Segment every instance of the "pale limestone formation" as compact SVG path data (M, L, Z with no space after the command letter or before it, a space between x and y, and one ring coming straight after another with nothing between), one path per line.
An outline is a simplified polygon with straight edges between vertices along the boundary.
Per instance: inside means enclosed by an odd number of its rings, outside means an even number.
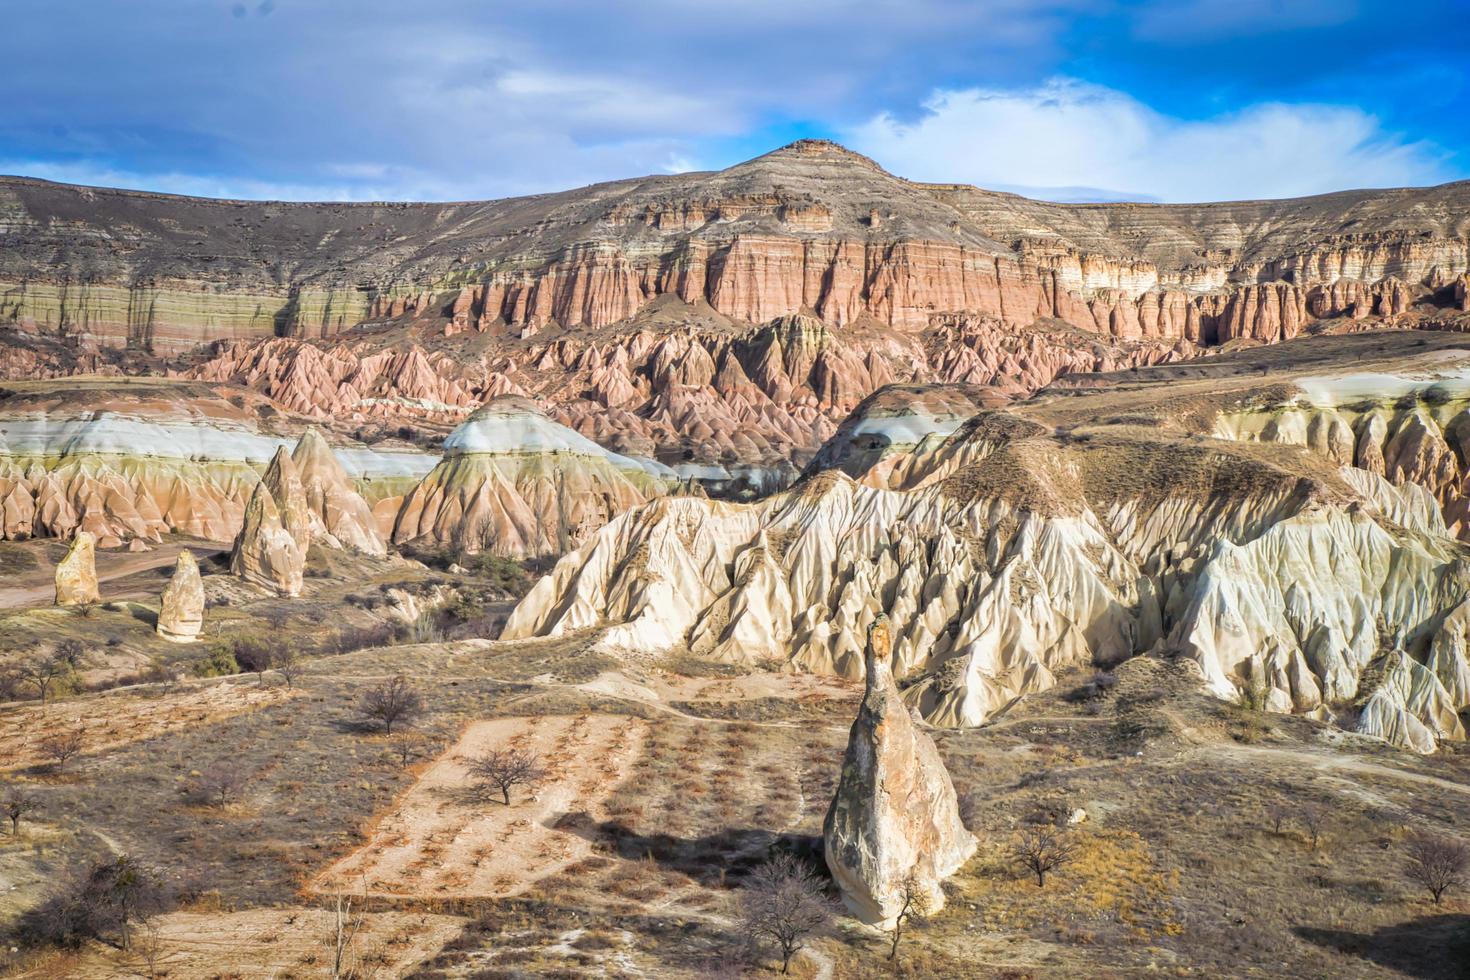
M889 928L903 907L906 880L919 891L928 910L937 911L945 902L940 883L960 868L976 850L977 842L960 820L955 789L932 740L918 727L896 686L891 668L892 643L888 619L880 617L870 626L866 651L866 693L851 731L836 792L823 825L825 859L849 909L860 921Z
M512 557L560 554L577 545L619 513L669 489L678 481L672 471L649 460L639 460L612 453L576 432L551 421L527 399L507 396L494 400L471 415L444 443L445 457L405 499L396 519L393 541L445 544L470 553L484 551Z
M291 532L284 527L279 509L267 483L261 480L256 486L247 503L241 530L233 545L230 567L231 572L247 581L287 596L299 596L303 584L305 552Z
M311 428L303 434L292 455L303 491L307 516L313 536L329 546L380 556L386 554L386 543L379 531L371 508L355 488L330 447L317 429Z
M162 594L160 610L156 626L157 633L169 641L181 643L192 642L202 631L205 602L205 593L197 561L189 548L182 548L178 555L173 576Z
M305 553L312 539L313 523L312 514L308 511L306 494L294 462L285 447L281 445L276 451L262 479L277 506L282 526L292 537L301 553Z
M98 602L100 597L95 565L96 536L87 531L77 531L65 556L57 565L55 571L55 600L57 606L72 606Z
M833 470L812 474L796 489L747 506L683 496L658 500L619 516L537 584L509 618L507 639L603 626L599 642L606 651L644 657L686 645L700 656L748 666L782 659L793 668L858 678L864 673L863 652L854 641L881 612L895 623L893 668L908 700L934 725L976 725L1019 695L1048 688L1061 669L1167 649L1196 660L1207 688L1224 699L1265 680L1273 710L1349 719L1357 730L1426 752L1440 740L1465 737L1455 713L1470 705L1470 567L1428 490L1408 477L1397 486L1372 470L1342 464L1354 456L1352 430L1327 418L1298 424L1276 412L1281 434L1299 431L1310 447L1256 444L1180 431L1180 420L1217 433L1239 405L1283 388L1281 380L1219 361L1219 382L1198 366L1148 385L1132 374L1122 394L1079 382L1073 393L978 413L945 437L926 430L934 420L883 414L874 423L913 448L873 458L843 450L837 454L867 486ZM1459 370L1442 352L1428 351L1401 367L1404 377L1373 372L1360 381L1396 394L1424 384L1453 412L1454 387L1421 372ZM1434 459L1423 436L1399 446L1383 436L1386 458ZM1078 432L1075 422L1105 415L1112 421ZM1437 474L1439 463L1409 470Z

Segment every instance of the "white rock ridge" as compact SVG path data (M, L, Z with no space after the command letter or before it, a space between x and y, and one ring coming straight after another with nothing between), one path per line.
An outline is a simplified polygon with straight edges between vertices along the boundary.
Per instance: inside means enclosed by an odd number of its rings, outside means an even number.
M956 792L933 741L916 724L897 689L890 666L892 641L887 618L880 617L870 626L866 651L867 679L865 696L851 731L836 792L824 822L824 857L849 909L862 922L889 929L904 907L906 887L916 889L926 911L935 912L945 904L941 882L960 868L976 850L977 840L964 827L958 812Z
M1338 468L1302 450L1125 431L1074 438L1035 423L1001 424L978 416L932 451L905 464L903 492L871 488L831 471L750 506L690 498L658 499L615 518L538 582L507 621L507 639L602 626L603 647L642 658L688 646L703 656L749 665L778 661L796 669L862 678L863 652L854 641L881 612L894 623L893 669L907 700L935 725L975 726L1018 695L1051 687L1057 671L1169 648L1198 661L1212 691L1225 698L1262 676L1270 682L1274 708L1347 718L1358 713L1358 730L1426 751L1435 739L1465 736L1453 713L1470 703L1469 613L1470 568L1427 492L1353 468ZM1349 711L1372 664L1397 650L1423 670L1388 672L1370 712Z
M538 407L522 397L499 397L475 412L444 441L445 457L402 502L392 536L395 543L419 542L446 545L471 553L486 551L512 558L565 553L619 513L664 492L678 480L673 472L659 464L613 453L572 430L548 419Z

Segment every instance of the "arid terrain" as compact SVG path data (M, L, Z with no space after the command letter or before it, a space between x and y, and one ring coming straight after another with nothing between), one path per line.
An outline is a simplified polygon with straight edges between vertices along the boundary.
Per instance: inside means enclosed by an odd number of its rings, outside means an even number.
M834 144L805 140L728 170L617 182L554 195L455 205L274 204L182 198L5 179L0 188L0 458L0 975L19 977L762 977L1251 977L1464 978L1470 974L1470 195L1466 184L1220 205L1053 205L964 186L911 183Z

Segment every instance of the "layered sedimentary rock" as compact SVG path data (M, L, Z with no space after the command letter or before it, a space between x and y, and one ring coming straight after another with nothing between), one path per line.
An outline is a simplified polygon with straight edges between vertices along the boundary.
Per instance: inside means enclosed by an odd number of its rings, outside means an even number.
M515 345L497 357L462 363L443 353L431 356L416 347L390 355L363 342L327 348L288 340L221 346L210 360L192 370L193 377L255 387L288 406L320 418L408 418L441 423L461 420L477 403L506 395L523 395L540 401L551 418L620 453L653 456L718 492L733 493L743 487L762 492L785 486L841 419L877 388L894 381L957 382L994 387L996 396L1026 394L1066 373L1110 370L1177 360L1197 351L1187 342L1134 341L1103 344L1066 330L1014 331L992 318L950 317L920 335L844 330L805 315L782 317L756 329L666 307L660 319L606 339L561 338L545 344Z
M663 297L701 304L738 321L760 322L808 309L834 327L870 319L892 327L921 330L935 313L989 314L1022 326L1048 316L1115 338L1150 336L1213 344L1233 338L1286 339L1322 315L1397 315L1425 289L1437 289L1470 268L1466 239L1466 186L1344 193L1297 200L1193 205L1060 205L960 186L909 183L833 143L803 141L723 171L648 178L517 200L437 205L243 203L80 188L12 178L0 186L0 316L32 331L77 335L91 343L174 349L224 337L323 336L364 320L432 316L451 334L506 329L522 337L552 324L596 329L629 319Z
M883 488L861 485L837 470L814 473L792 491L746 506L689 498L655 500L614 520L539 582L510 618L505 636L545 635L599 625L605 649L645 654L687 646L700 655L748 665L784 659L792 668L862 677L863 654L854 641L880 613L896 623L892 667L907 700L936 725L975 725L1020 694L1050 687L1058 670L1168 649L1199 662L1209 689L1223 697L1265 681L1274 708L1348 718L1360 730L1419 748L1465 735L1454 712L1470 704L1465 651L1470 568L1427 489L1411 481L1400 484L1302 447L1219 438L1221 419L1304 376L1361 372L1372 357L1385 372L1420 372L1449 361L1454 339L1393 334L1296 342L1274 361L1253 353L1070 383L1030 400L978 413L947 437L881 463Z
M291 457L302 486L307 517L312 537L329 546L374 555L386 554L386 545L370 506L358 492L335 454L317 429L311 428L303 434Z
M89 531L106 548L130 541L156 542L167 532L227 542L238 532L246 500L276 450L294 445L302 427L260 395L192 382L162 380L77 378L45 383L13 383L0 387L0 538L69 537L77 528ZM433 457L420 452L380 450L352 444L334 452L354 483L375 500L398 497L433 465Z
M95 565L96 538L88 531L77 531L64 558L55 567L55 603L59 606L82 605L99 601L100 597Z
M892 677L892 641L888 620L880 617L869 628L866 652L866 693L851 731L837 788L823 827L825 860L850 911L864 923L890 928L909 898L917 898L916 906L931 912L941 909L945 900L940 883L961 867L975 851L977 842L961 823L954 786L932 741L915 723Z
M286 596L298 596L302 588L306 557L305 549L283 522L281 510L270 487L264 480L255 485L245 509L241 530L236 537L231 551L230 572L253 584L267 588Z
M609 451L572 430L549 420L535 405L525 399L507 396L491 401L454 430L444 444L444 458L405 499L394 524L393 542L441 545L472 553L483 551L515 557L566 553L619 513L667 490L678 481L673 472L649 460L632 459Z
M172 578L162 594L156 630L159 635L172 642L187 643L197 638L202 629L205 604L205 593L197 562L189 548L182 548L179 553Z

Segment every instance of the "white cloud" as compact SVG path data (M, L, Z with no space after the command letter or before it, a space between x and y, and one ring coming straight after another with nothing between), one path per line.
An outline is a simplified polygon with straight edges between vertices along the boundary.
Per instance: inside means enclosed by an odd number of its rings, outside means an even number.
M1356 108L1330 105L1267 103L1195 122L1164 115L1120 91L1067 79L1057 79L1035 88L1011 90L975 89L937 91L924 104L925 114L909 124L882 113L847 134L850 144L896 173L912 179L967 182L1041 196L1076 198L1078 188L1101 188L1096 197L1134 195L1169 201L1198 201L1299 196L1349 188L1432 184L1455 178L1443 148L1384 131L1376 118Z

